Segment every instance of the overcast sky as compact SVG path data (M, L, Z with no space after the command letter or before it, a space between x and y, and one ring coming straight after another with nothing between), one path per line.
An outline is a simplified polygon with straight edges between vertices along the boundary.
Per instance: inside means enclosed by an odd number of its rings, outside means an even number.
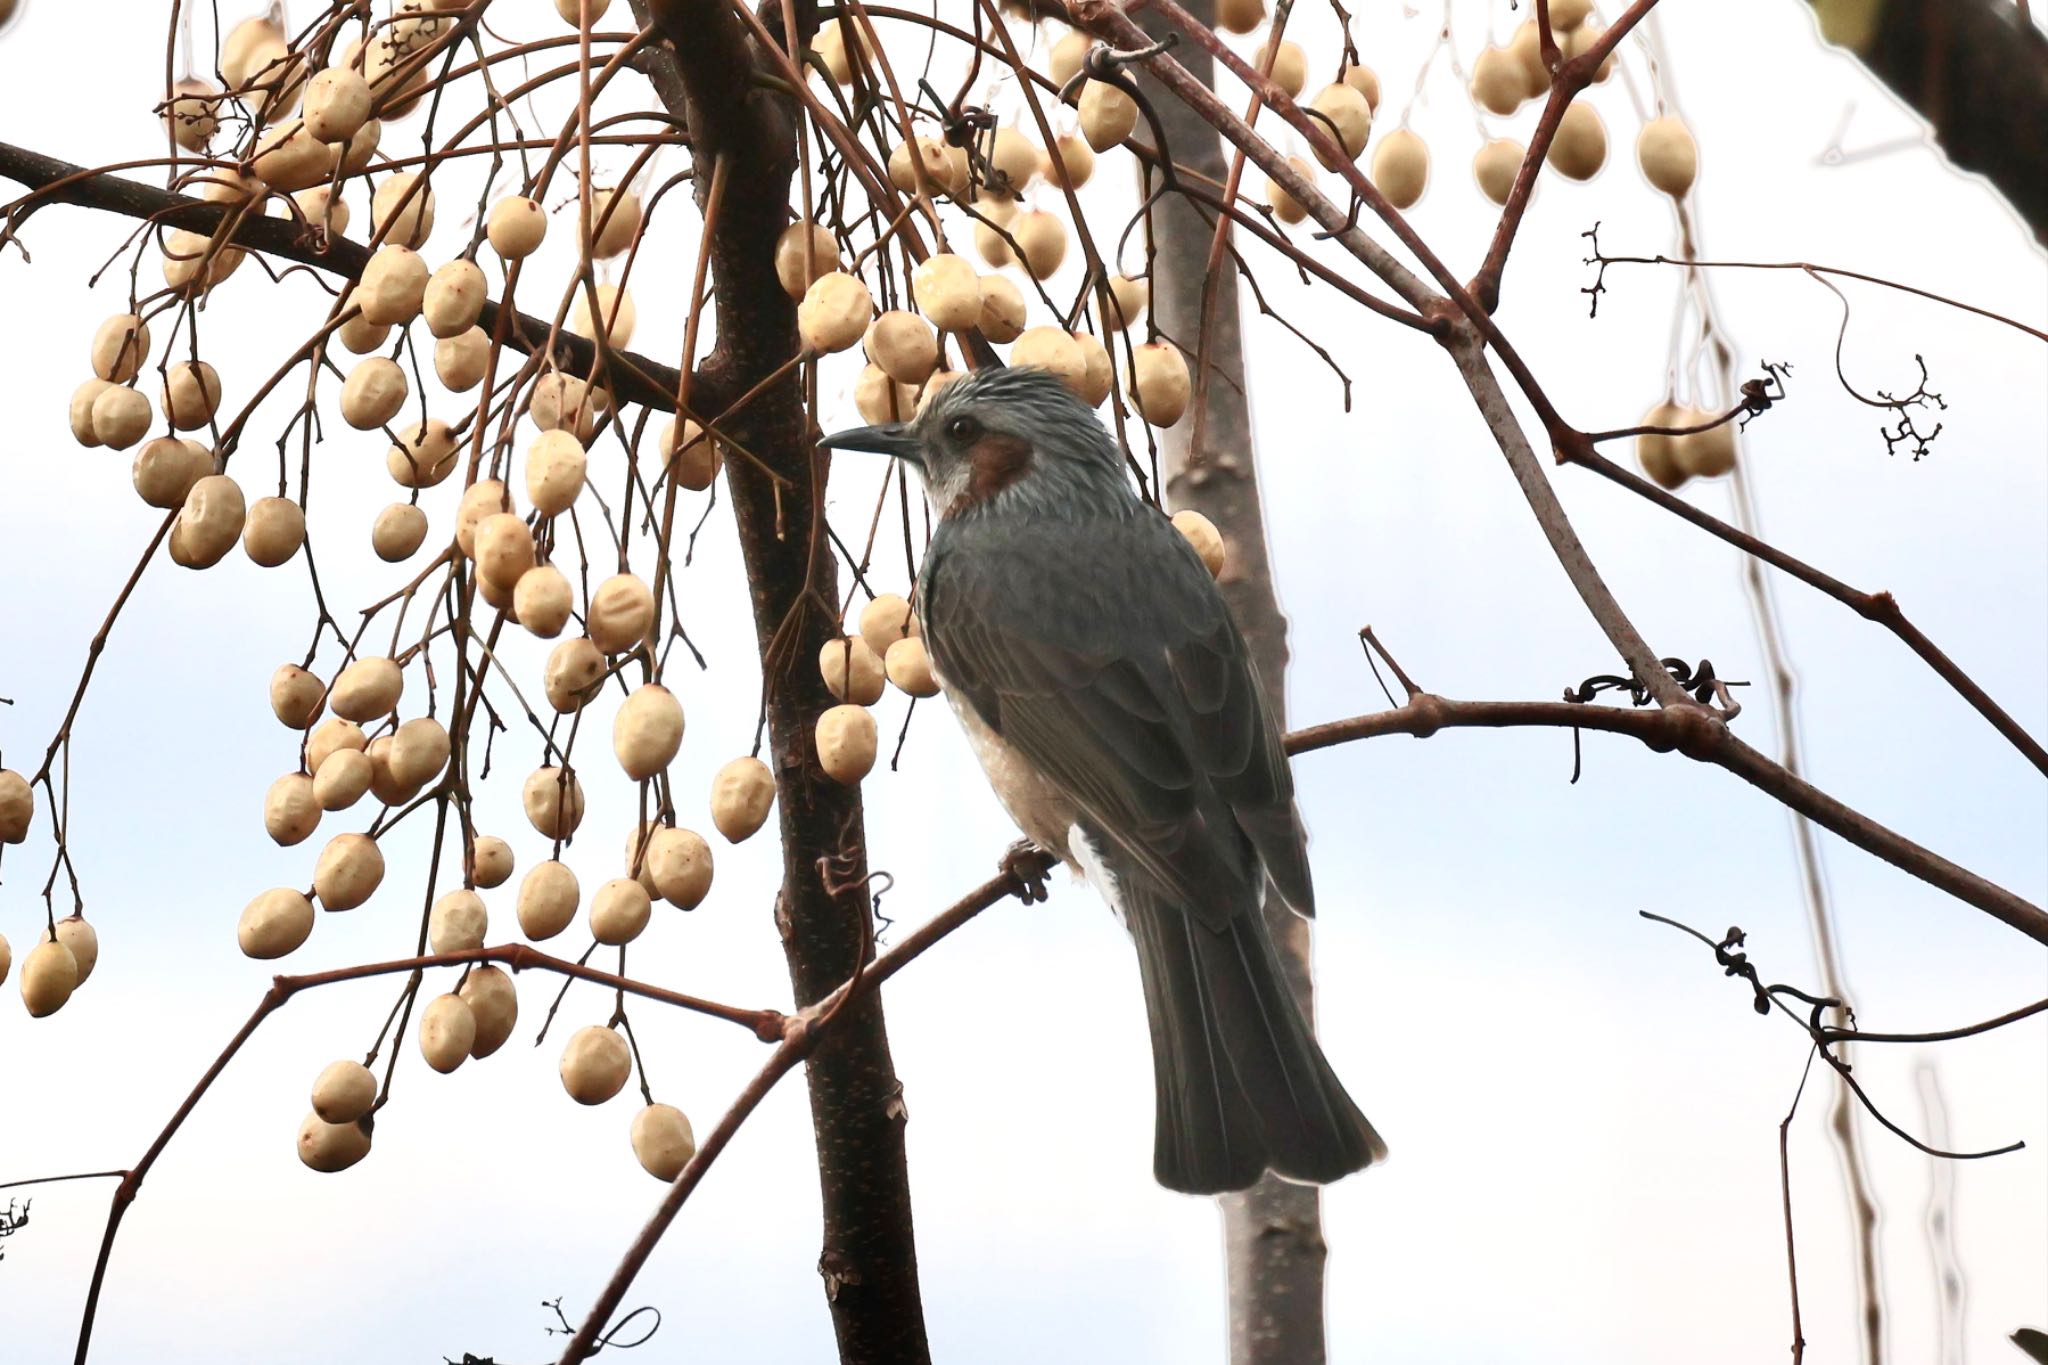
M1792 1024L1758 1019L1701 946L1634 913L1657 908L1714 933L1739 923L1766 977L1818 987L1784 814L1728 774L1590 735L1576 786L1567 735L1516 731L1381 739L1296 763L1322 909L1316 939L1325 1045L1394 1158L1326 1194L1333 1360L1718 1364L1780 1358L1789 1337L1776 1143L1806 1052ZM264 1026L186 1125L125 1222L96 1335L106 1361L552 1359L544 1298L578 1316L661 1194L627 1149L633 1094L584 1110L556 1082L558 1039L528 1047L556 983L528 978L514 1044L445 1078L425 1070L410 1036L372 1157L342 1177L312 1175L292 1153L313 1074L369 1047L396 983L316 991ZM946 1361L1222 1360L1222 1269L1215 1209L1152 1184L1150 1065L1131 950L1092 892L1060 876L1047 906L996 908L889 986L885 1002L906 1099L923 1289L935 1354ZM305 883L320 840L280 851L261 830L262 792L295 754L264 702L271 669L303 654L312 605L303 566L261 571L237 554L203 576L153 563L114 631L71 747L71 844L103 953L92 982L52 1019L0 1008L0 1180L130 1164L261 995L271 970L234 950L236 914L263 887ZM1461 698L1542 698L1618 664L1557 569L1460 386L1437 350L1265 265L1272 302L1338 356L1354 397L1281 328L1253 323L1250 381L1281 596L1292 623L1291 720L1302 725L1381 706L1355 637L1370 622L1424 686ZM1860 389L1911 389L1921 353L1949 407L1928 459L1887 455L1878 420L1834 381L1838 300L1807 278L1774 271L1714 279L1743 375L1790 360L1793 398L1750 429L1744 456L1777 543L1864 589L1884 588L2035 735L2048 734L2048 351L2017 332L1897 294L1857 286L1841 365ZM1985 186L1952 173L1854 62L1817 46L1803 5L1668 3L1662 64L1698 131L1705 247L1719 258L1819 261L1897 277L2042 324L2048 271L2026 231ZM89 639L159 520L129 489L128 456L74 445L64 415L96 325L126 301L126 265L87 287L132 224L53 208L0 261L10 433L0 460L0 744L8 766L32 769L66 708ZM2048 792L2028 765L1888 634L1791 582L1777 589L1804 688L1811 777L1851 804L2036 902L2048 895ZM628 1297L666 1315L650 1359L829 1359L807 1110L796 1081L774 1093L709 1176ZM1590 430L1628 425L1661 396L1677 279L1659 268L1617 270L1592 321L1580 234L1597 219L1609 251L1668 250L1672 216L1629 164L1637 108L1619 80L1592 91L1617 153L1589 185L1545 177L1508 274L1501 322L1570 420ZM1935 1058L1958 1147L2029 1146L1954 1169L1971 1353L1996 1362L2013 1327L2048 1321L2048 1029L2040 1020L1935 1051L1865 1049L1858 1074L1900 1124L1923 1132L1912 1068ZM1849 975L1866 1027L1955 1027L2048 994L2048 954L2009 929L1836 841L1822 839ZM159 154L149 108L163 79L160 15L81 36L74 8L39 0L0 39L3 136L82 164ZM1741 680L1765 675L1731 551L1584 473L1556 470L1554 481L1604 574L1653 645ZM920 707L899 768L865 784L872 863L896 878L884 912L913 924L986 877L1012 834L942 707ZM698 826L711 773L749 745L759 679L729 514L720 506L679 580L687 626L712 666L673 674L690 720L675 787ZM664 910L633 956L636 975L739 1004L788 1004L771 912L778 857L768 836L717 850L718 884L692 917ZM1493 221L1465 168L1477 141L1471 107L1442 58L1408 107L1439 11L1360 6L1359 44L1386 88L1377 137L1407 115L1437 160L1416 226L1469 274ZM0 1267L7 1358L40 1362L68 1351L111 1185L43 1187ZM1846 1219L1816 1083L1791 1134L1809 1365L1856 1360ZM328 598L345 617L411 575L369 554L368 520L392 495L379 440L329 422L310 517ZM1896 1360L1934 1360L1934 1281L1922 1228L1931 1163L1868 1123ZM205 349L237 404L318 321L326 297L298 276L273 289L247 264L204 313ZM731 1026L639 1007L632 1014L657 1092L706 1130L766 1054ZM325 917L287 969L308 971L410 952L428 850L419 826L389 840L386 888L358 913ZM636 350L675 356L696 221L676 195L644 247ZM40 927L47 821L4 861L0 922L19 963ZM615 874L631 793L605 769L570 860L589 887ZM539 746L514 732L478 810L527 867L545 851L519 815L515 784ZM834 520L859 535L881 471L844 460L832 477ZM253 496L268 490L273 403L232 468ZM1132 203L1126 163L1105 157L1089 201L1119 222ZM493 21L513 35L555 31L541 0L499 0ZM1746 690L1737 732L1770 748L1778 719L1762 687ZM853 421L848 362L823 370L823 426ZM460 248L465 192L445 192L431 260ZM560 1024L602 1022L608 998L571 990ZM1478 5L1459 6L1458 48L1468 66L1486 30ZM513 934L511 885L489 896L495 941ZM506 658L529 687L545 652L519 640ZM1302 41L1329 52L1328 16L1303 6ZM438 544L459 490L425 495ZM883 555L878 586L908 588L900 557ZM1631 45L1622 60L1644 95L1646 56ZM1726 515L1725 487L1686 494ZM877 710L893 737L905 699Z

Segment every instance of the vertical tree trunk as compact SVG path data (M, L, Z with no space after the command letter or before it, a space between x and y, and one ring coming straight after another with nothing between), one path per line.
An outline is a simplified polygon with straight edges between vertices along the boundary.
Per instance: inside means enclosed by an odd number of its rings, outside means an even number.
M1212 369L1199 419L1200 445L1194 445L1198 414L1192 413L1162 437L1167 505L1198 510L1216 524L1229 550L1221 587L1246 638L1270 703L1284 728L1287 625L1273 590L1246 391L1236 268L1228 256L1212 281L1206 271L1214 227L1183 198L1167 196L1154 212L1156 255L1150 289L1153 313L1164 332L1190 348L1200 335L1205 281L1215 293L1207 352L1193 364ZM1324 1244L1318 1189L1268 1177L1248 1192L1223 1197L1229 1304L1230 1358L1234 1365L1317 1365L1324 1360ZM1139 76L1163 123L1171 154L1181 164L1221 182L1228 171L1219 137L1191 108ZM1271 896L1267 919L1296 996L1313 1018L1309 925ZM1198 80L1213 82L1210 54L1184 43L1175 56ZM1204 22L1214 22L1214 0L1187 0L1186 7Z
M818 544L825 465L814 447L797 368L752 399L729 424L732 434L788 481L781 488L748 461L733 458L725 465L770 695L770 763L776 775L785 879L774 910L798 1004L813 1004L846 980L860 962L870 904L859 792L828 779L816 763L811 731L818 715L834 703L815 668L804 667L840 629L827 604L838 601L835 558ZM635 0L635 12L658 23L674 47L657 58L656 87L669 102L680 89L693 147L699 208L708 200L714 162L724 161L727 181L709 244L718 343L701 364L702 408L714 412L774 374L799 351L795 306L779 284L772 256L785 223L797 154L790 105L752 80L754 60L738 24L720 0ZM849 1365L915 1365L930 1359L921 1308L904 1140L905 1116L877 993L853 1005L806 1067L825 1224L819 1261L842 1361ZM793 613L800 624L772 658L769 644ZM799 4L799 27L815 28L815 5ZM770 6L770 29L780 30L780 12Z

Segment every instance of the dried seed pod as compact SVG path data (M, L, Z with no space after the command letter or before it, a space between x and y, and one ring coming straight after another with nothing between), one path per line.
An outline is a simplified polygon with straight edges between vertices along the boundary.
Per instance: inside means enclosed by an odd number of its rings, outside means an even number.
M1714 478L1729 474L1736 464L1736 430L1733 422L1723 422L1706 430L1674 438L1673 456L1679 470L1695 478ZM1681 425L1700 425L1714 420L1719 414L1693 409L1684 413Z
M53 927L46 927L37 940L38 945L57 943L69 950L74 960L76 977L73 989L82 987L92 973L100 953L96 932L82 916L75 914L56 920Z
M573 591L569 580L552 564L534 566L519 578L513 593L513 614L521 625L537 638L553 639L564 629L573 611Z
M361 1121L336 1124L326 1122L316 1113L309 1113L301 1123L295 1147L302 1164L315 1172L338 1173L355 1165L371 1150L371 1135Z
M660 445L667 471L681 488L702 492L712 485L724 463L722 446L717 441L706 436L697 423L688 419L671 420L664 425Z
M1190 392L1190 377L1185 359L1176 347L1164 341L1155 341L1136 348L1128 388L1140 415L1153 426L1170 427L1179 421L1186 410Z
M652 627L656 605L648 585L635 574L621 573L604 580L591 595L586 616L586 628L591 641L607 655L638 648Z
M364 750L368 743L361 727L352 722L338 717L331 717L313 730L307 741L306 762L307 771L316 774L329 756L344 750Z
M802 300L813 280L840 268L836 240L827 226L800 220L786 227L778 239L775 255L775 266L780 284L793 300Z
M328 702L336 716L359 723L375 720L391 713L403 694L403 673L398 663L389 657L364 656L346 665L334 680Z
M1324 88L1311 101L1310 108L1324 116L1327 121L1318 120L1322 132L1339 143L1345 158L1337 161L1325 153L1320 142L1313 149L1318 160L1327 170L1338 171L1346 161L1355 161L1367 145L1372 121L1372 108L1365 96L1352 86L1341 81Z
M924 628L918 624L918 616L898 593L878 593L860 611L860 637L877 658L888 654L890 646L915 634L924 634Z
M488 912L481 898L472 890L458 889L443 894L435 900L429 912L428 943L432 953L443 954L483 948L488 930Z
M325 707L325 686L317 676L297 665L285 664L276 669L269 682L268 695L271 708L278 721L293 730L306 730L319 718Z
M111 449L124 450L135 444L148 430L151 420L151 409L148 399L135 389L112 384L99 393L92 403L91 422L93 432L100 443Z
M1307 209L1275 181L1268 179L1266 190L1268 202L1282 223L1291 225L1301 223L1307 216ZM1303 158L1289 157L1286 162L1290 168L1312 183L1314 179L1314 168Z
M1091 79L1084 83L1079 99L1080 126L1083 137L1094 152L1101 153L1120 145L1135 129L1139 112L1136 103L1120 89L1103 81Z
M943 140L919 136L897 144L888 158L887 174L894 187L905 194L923 193L930 195L964 196L969 188L969 177L960 171L950 154L951 150Z
M476 533L483 520L510 507L504 483L494 479L483 479L465 489L459 501L455 521L454 536L457 547L464 556L473 560L476 554Z
M1513 184L1526 153L1524 145L1514 139L1494 139L1483 145L1475 155L1473 163L1474 176L1484 195L1496 205L1505 205L1511 193Z
M911 293L917 308L939 331L962 332L974 326L980 314L981 296L976 272L964 258L948 253L934 253L912 271Z
M1589 24L1584 24L1561 37L1560 44L1564 60L1571 60L1589 51L1605 34L1605 28ZM1612 73L1615 63L1615 51L1611 49L1595 69L1592 79L1595 84L1605 82Z
M1429 170L1428 150L1422 139L1407 128L1400 128L1382 139L1375 151L1372 163L1372 181L1396 209L1407 210L1420 200L1427 186Z
M371 324L407 324L419 313L430 272L424 260L407 246L387 244L376 250L367 263L357 283L354 295L365 321Z
M548 224L546 212L538 202L530 198L514 195L499 199L491 208L487 222L487 237L494 250L506 261L521 260L539 248L546 234Z
M476 1039L476 1021L468 1002L458 994L448 992L430 1001L421 1015L418 1038L421 1052L430 1067L443 1074L451 1073L468 1058Z
M1659 431L1640 433L1635 439L1635 451L1638 462L1647 476L1667 490L1674 490L1686 482L1689 473L1680 467L1676 456L1677 442L1682 439ZM1689 409L1667 401L1652 407L1643 417L1640 425L1647 427L1681 427L1692 424Z
M479 834L475 839L472 848L472 877L476 886L488 889L497 887L508 880L514 868L514 855L508 843L500 837Z
M151 348L151 335L148 325L135 313L120 313L107 318L96 331L90 347L90 361L95 375L102 380L124 384L136 378L149 356Z
M1213 522L1203 514L1192 509L1183 509L1173 514L1171 523L1189 543L1213 578L1221 578L1227 558L1225 542Z
M630 293L617 284L603 283L596 286L597 314L605 322L603 332L608 345L614 348L623 348L629 345L636 326L637 315ZM587 293L578 290L571 312L570 329L578 335L594 338L597 334Z
M246 505L240 487L228 476L215 474L200 478L191 488L173 524L168 546L171 559L182 567L200 569L211 567L225 557L240 537L246 522Z
M430 277L422 297L422 314L430 332L439 340L459 337L475 329L487 292L485 277L480 267L473 260L458 258L439 267Z
M848 349L861 339L873 314L872 299L864 283L856 277L842 272L834 271L820 276L808 288L798 308L798 328L804 343L816 352L832 353Z
M1646 123L1639 134L1637 145L1638 162L1645 177L1656 189L1675 198L1683 198L1689 191L1697 175L1698 163L1697 143L1683 121L1673 116L1664 116Z
M67 1003L78 983L77 965L70 950L60 942L44 941L29 951L24 961L20 982L22 997L30 1017L47 1017Z
M1048 180L1059 186L1078 190L1092 178L1095 156L1084 138L1073 134L1059 136L1046 151L1043 163L1043 173Z
M371 218L374 235L383 242L415 249L422 247L432 232L435 219L435 195L422 173L406 171L394 173L378 185L372 197Z
M1071 334L1080 350L1084 363L1083 378L1074 386L1078 396L1091 408L1098 407L1109 397L1114 385L1114 367L1108 351L1099 338L1089 333L1077 331Z
M329 756L312 779L313 797L320 809L329 812L344 810L354 805L371 788L372 766L366 754L355 750L340 750Z
M458 453L453 432L446 422L436 417L421 423L413 423L400 430L400 442L387 448L386 462L387 472L400 487L415 489L438 486L456 467Z
M589 915L589 925L594 938L601 944L615 946L631 942L644 930L651 916L651 900L648 890L632 877L621 877L604 882L594 893Z
M417 552L427 534L428 524L425 512L415 504L392 503L380 510L372 526L372 546L378 557L388 563L400 562Z
M987 275L979 280L981 304L978 326L988 341L1002 345L1015 340L1023 334L1028 314L1026 302L1019 288L1009 279L996 275Z
M161 407L168 421L176 430L195 430L211 421L220 404L221 388L218 374L210 363L202 360L177 362L167 367L161 394Z
M270 190L289 193L309 188L327 179L335 160L335 150L312 136L302 119L295 118L267 129L260 135L249 164L251 172Z
M475 538L475 560L481 579L502 592L511 592L525 573L535 565L536 555L532 533L517 513L499 512L486 517L479 523Z
M922 383L936 367L938 358L937 338L928 323L916 314L905 310L892 310L883 313L867 327L863 340L866 357L898 382L911 385Z
M1358 91L1366 100L1370 109L1376 112L1380 99L1380 85L1377 75L1371 68L1361 65L1346 65L1341 69L1340 82Z
M566 714L577 710L594 695L606 671L605 656L587 637L577 637L558 644L549 655L544 674L544 691L552 707L559 713Z
M398 415L409 393L409 385L403 369L392 359L382 356L373 356L358 363L351 369L342 386L339 404L341 415L348 425L357 430L374 430L383 426Z
M217 101L220 95L208 81L186 76L172 85L170 95L164 106L164 119L174 141L183 151L197 153L205 149L218 129Z
M1515 113L1529 96L1528 78L1520 59L1508 49L1490 45L1482 50L1473 65L1469 89L1474 101L1496 115L1506 116Z
M22 774L12 769L0 769L0 844L18 844L24 842L33 820L35 802L32 788Z
M591 196L591 221L594 238L591 251L594 259L610 259L626 251L640 231L643 211L638 196L630 189L596 189Z
M507 973L494 965L486 963L472 967L465 976L459 990L460 997L469 1005L474 1019L475 1035L470 1051L472 1057L482 1059L499 1050L510 1037L517 1024L518 1012L516 987Z
M735 843L745 840L761 828L774 802L776 791L774 779L766 764L749 756L735 759L722 766L713 779L710 806L714 825L728 840Z
M68 413L69 425L75 440L89 449L104 444L93 429L92 418L93 404L100 394L115 386L108 381L93 377L81 384L74 392L69 402Z
M375 1100L377 1087L374 1075L361 1063L345 1059L332 1062L319 1073L312 1088L311 1101L314 1114L327 1124L351 1124L370 1112Z
M856 704L840 704L821 713L815 727L815 740L819 762L826 775L844 785L856 785L872 770L877 750L877 728L871 712Z
M276 779L266 792L263 815L266 832L279 846L292 846L308 838L317 826L322 809L313 777L291 772Z
M1239 35L1251 33L1263 22L1266 16L1265 0L1218 0L1216 7L1216 23L1219 28Z
M164 510L181 508L194 485L215 471L213 454L198 442L176 437L160 437L144 443L139 449L132 464L131 479L136 492L147 505Z
M1535 22L1532 17L1519 25L1508 44L1508 51L1523 72L1526 93L1532 98L1547 94L1551 84L1551 73L1543 62L1539 33Z
M479 327L473 326L464 332L437 340L434 352L435 370L442 384L452 392L466 392L481 381L488 367L491 348L489 336Z
M323 144L347 143L370 117L371 97L369 85L359 72L344 66L333 66L316 73L308 83L304 93L302 109L306 130L314 139Z
M561 932L574 918L580 893L576 877L568 867L558 861L545 861L538 864L523 877L516 904L516 911L522 933L536 941L548 939Z
M345 911L358 907L368 900L380 884L384 871L384 857L374 839L359 833L344 833L333 838L323 849L316 864L313 882L315 893L327 911Z
M624 772L635 781L644 781L665 769L679 750L685 727L683 708L670 690L655 682L636 687L616 713L613 729L614 750Z
M1049 73L1054 86L1063 88L1082 69L1088 51L1094 40L1086 31L1076 28L1068 30L1053 46L1048 57Z
M1298 97L1305 87L1307 71L1307 59L1304 50L1296 43L1283 39L1279 44L1277 54L1272 55L1269 78L1291 97ZM1268 55L1274 53L1273 40L1270 36L1259 46L1253 65L1261 70L1267 69Z
M1042 280L1051 276L1063 262L1066 254L1066 230L1060 219L1053 214L1041 211L1031 211L1019 215L1011 227L1011 234L1025 271L1035 279Z
M432 717L417 717L399 725L393 735L388 765L395 781L402 785L418 788L438 777L446 766L452 751L450 735L440 721Z
M864 706L873 704L881 698L884 688L884 675L881 658L859 635L826 642L820 649L819 664L827 689L837 700Z
M345 348L353 354L366 355L382 347L391 332L391 323L372 323L363 318L358 308L336 330L335 334Z
M881 424L908 420L917 412L918 386L897 383L876 365L865 365L856 381L854 396L856 408L863 420L871 424Z
M522 793L523 806L530 822L539 833L551 839L565 839L574 833L584 813L584 796L573 770L549 766L535 770L525 781Z
M561 1058L559 1071L565 1090L578 1103L589 1105L600 1104L612 1098L623 1088L630 1073L631 1059L627 1043L615 1030L601 1026L586 1026L572 1035Z
M1107 330L1123 331L1141 316L1149 305L1149 284L1146 280L1134 279L1121 275L1112 275L1107 284L1112 307L1104 320Z
M1029 328L1013 343L1008 362L1011 366L1041 368L1057 376L1070 388L1076 388L1086 378L1086 359L1071 333L1057 326L1043 325Z
M1574 101L1563 113L1547 156L1548 163L1560 173L1573 180L1585 181L1597 174L1604 164L1607 144L1605 126L1596 110L1584 102Z
M652 1103L645 1106L633 1119L630 1131L631 1146L639 1163L650 1175L664 1182L672 1182L687 1165L697 1150L693 1132L685 1114L668 1104Z
M927 649L922 638L904 638L890 645L884 660L887 679L900 690L913 697L926 698L937 695L940 689L932 670Z

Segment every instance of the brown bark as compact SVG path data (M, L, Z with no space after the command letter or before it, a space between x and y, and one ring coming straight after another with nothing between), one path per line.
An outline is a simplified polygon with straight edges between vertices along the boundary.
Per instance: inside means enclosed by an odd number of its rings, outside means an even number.
M1236 268L1227 256L1212 279L1207 268L1215 225L1185 198L1167 195L1154 212L1153 313L1165 333L1191 348L1201 334L1205 284L1213 293L1206 349L1194 364L1209 371L1201 409L1163 434L1164 492L1169 508L1198 510L1216 525L1228 546L1228 563L1219 583L1249 646L1268 699L1284 729L1287 626L1273 588L1249 414ZM1222 1197L1228 1279L1230 1358L1234 1365L1313 1365L1324 1360L1324 1274L1327 1248L1321 1231L1319 1190L1269 1176L1250 1190ZM1195 111L1140 77L1161 118L1172 157L1179 165L1220 182L1228 172L1218 134ZM1313 1018L1309 924L1271 896L1267 919L1296 997ZM1209 54L1184 46L1176 54L1197 80L1214 81ZM1195 0L1188 7L1205 22L1213 22L1214 0Z
M776 774L785 877L775 911L798 1004L812 1005L851 976L869 943L866 853L859 793L826 777L816 763L812 735L816 716L834 703L816 669L802 667L838 634L836 564L821 532L825 458L815 451L798 369L792 368L726 423L734 436L789 482L780 488L751 462L735 459L724 466L746 566L769 700L770 764ZM691 130L700 207L709 196L714 162L726 161L726 186L709 244L718 341L700 368L711 391L730 397L746 392L788 363L800 348L795 308L773 270L774 243L785 225L797 155L792 106L753 80L755 57L734 16L717 0L635 0L673 44L658 60L673 63L688 104L681 112ZM857 1001L806 1065L824 1215L820 1266L843 1363L927 1361L904 1143L904 1111L878 994ZM800 27L815 27L814 5L799 4ZM780 13L771 5L769 27L780 32Z

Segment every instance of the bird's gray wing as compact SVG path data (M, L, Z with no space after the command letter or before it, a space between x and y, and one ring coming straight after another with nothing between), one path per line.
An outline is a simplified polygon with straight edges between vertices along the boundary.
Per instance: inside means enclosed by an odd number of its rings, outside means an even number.
M1133 862L1199 918L1219 929L1256 900L1261 861L1291 906L1310 912L1309 876L1284 750L1241 637L1202 562L1168 521L1143 508L1130 513L1071 522L949 521L934 540L920 596L927 641L940 676L1006 741L1078 803Z

